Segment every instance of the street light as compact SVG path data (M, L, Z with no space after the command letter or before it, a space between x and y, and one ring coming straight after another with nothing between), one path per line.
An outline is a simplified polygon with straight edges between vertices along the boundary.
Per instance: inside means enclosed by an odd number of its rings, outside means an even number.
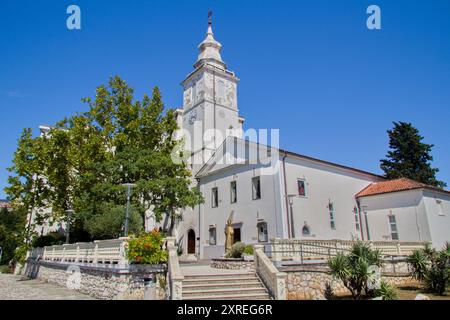
M67 211L66 209L67 217L66 234L66 244L69 244L70 230L71 218L74 211L73 209L68 209Z
M124 236L127 237L128 235L129 214L129 210L131 193L131 189L136 186L136 184L130 183L125 183L121 185L127 188L127 201L126 210L125 225Z
M295 238L295 228L294 224L293 207L293 198L297 196L298 195L293 194L285 196L288 198L290 210L291 229L291 237L294 238Z

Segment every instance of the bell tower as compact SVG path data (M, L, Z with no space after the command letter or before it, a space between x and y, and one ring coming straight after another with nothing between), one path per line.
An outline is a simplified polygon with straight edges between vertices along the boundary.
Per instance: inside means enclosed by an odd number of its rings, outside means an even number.
M194 172L201 167L229 135L237 136L241 135L244 119L239 116L237 97L237 85L239 80L232 71L228 70L221 56L222 45L215 40L212 28L212 12L210 11L208 17L208 25L206 37L199 45L199 56L194 65L194 69L185 79L182 83L184 91L181 127L190 133L190 146L194 161Z

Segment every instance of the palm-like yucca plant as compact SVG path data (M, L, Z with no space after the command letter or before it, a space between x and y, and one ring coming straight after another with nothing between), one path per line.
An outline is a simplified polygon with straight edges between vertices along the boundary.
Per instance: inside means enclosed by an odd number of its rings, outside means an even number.
M422 281L425 279L428 268L430 263L428 259L428 254L427 256L424 250L414 250L412 254L407 258L408 263L411 265L413 270L412 275L416 280Z
M428 245L423 249L414 251L408 258L408 261L413 269L412 275L417 279L424 282L427 289L431 292L436 293L441 295L445 293L447 287L450 281L450 247L447 242L442 251L437 251Z
M359 241L353 245L348 255L339 253L328 261L328 265L331 270L331 274L342 281L344 285L351 293L354 299L361 299L364 292L367 295L371 295L374 293L369 289L368 282L373 272L370 267L374 265L378 267L381 267L383 263L381 257L380 252L376 250L372 250L368 245Z
M381 281L381 285L379 289L376 290L376 295L384 300L397 300L398 298L398 293L394 286L390 285L384 281Z

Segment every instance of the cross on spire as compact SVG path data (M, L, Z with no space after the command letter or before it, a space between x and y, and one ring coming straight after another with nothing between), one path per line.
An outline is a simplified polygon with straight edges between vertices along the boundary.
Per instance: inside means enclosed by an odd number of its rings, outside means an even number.
M214 11L210 10L208 12L208 23L211 27L212 24L212 20L213 12Z

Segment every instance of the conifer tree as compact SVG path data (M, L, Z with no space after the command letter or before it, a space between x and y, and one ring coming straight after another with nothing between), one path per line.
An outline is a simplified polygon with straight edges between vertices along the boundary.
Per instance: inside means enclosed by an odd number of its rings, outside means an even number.
M446 187L445 183L436 179L436 173L440 170L431 167L431 162L434 158L430 155L433 145L427 144L421 141L425 138L420 135L418 130L411 123L401 122L394 122L394 128L388 131L390 149L387 154L385 159L381 160L381 167L388 179L394 179L404 177L426 184L442 188Z

